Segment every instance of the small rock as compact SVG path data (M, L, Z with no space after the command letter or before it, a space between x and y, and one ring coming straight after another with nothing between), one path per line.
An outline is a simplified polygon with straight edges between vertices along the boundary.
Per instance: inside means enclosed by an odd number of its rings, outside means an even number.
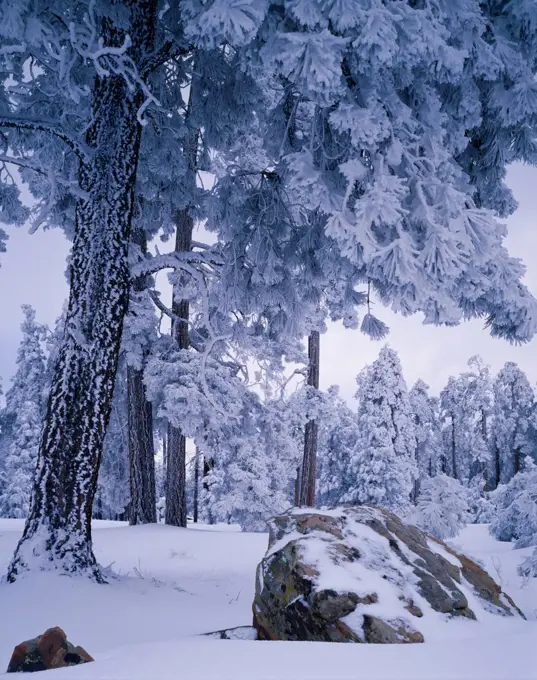
M7 669L7 673L24 672L34 672L76 665L93 661L95 660L80 646L75 646L67 640L65 632L60 627L48 628L41 636L25 641L16 646L13 653Z

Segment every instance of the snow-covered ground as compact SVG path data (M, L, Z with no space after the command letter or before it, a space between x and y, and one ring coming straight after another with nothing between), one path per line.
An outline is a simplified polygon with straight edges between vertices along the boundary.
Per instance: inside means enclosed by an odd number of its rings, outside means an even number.
M73 578L43 574L30 576L13 585L0 584L0 671L6 667L14 645L56 624L65 629L71 641L84 647L97 659L96 663L46 673L46 678L62 680L348 680L535 680L537 676L537 578L525 584L515 570L529 550L515 551L490 537L485 526L469 526L452 544L483 563L525 613L529 621L498 618L494 625L465 621L446 623L446 637L421 645L349 645L318 643L286 643L216 640L195 636L202 633L251 623L251 607L256 566L266 549L267 535L242 533L229 527L190 527L184 530L163 526L130 527L115 522L95 522L95 551L101 564L110 566L120 577L104 587ZM4 573L23 526L18 520L0 520L0 572Z

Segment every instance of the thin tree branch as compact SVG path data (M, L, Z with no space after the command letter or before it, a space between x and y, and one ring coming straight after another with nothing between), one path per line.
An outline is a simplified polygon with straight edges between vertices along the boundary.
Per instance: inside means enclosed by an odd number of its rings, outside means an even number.
M63 141L81 158L86 159L91 155L91 149L73 138L67 133L52 122L43 120L4 115L0 117L0 127L31 130L45 132L57 137Z

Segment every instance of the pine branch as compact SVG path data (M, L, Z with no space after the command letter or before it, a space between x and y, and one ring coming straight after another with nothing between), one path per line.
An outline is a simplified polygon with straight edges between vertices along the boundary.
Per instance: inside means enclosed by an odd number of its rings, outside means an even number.
M48 133L60 139L64 142L82 159L87 159L92 153L90 148L71 137L67 132L50 121L13 116L8 116L4 115L0 117L0 127L18 129L30 130Z
M188 252L161 254L147 258L133 266L131 270L131 274L133 278L154 274L163 269L181 269L191 273L200 266L207 265L211 267L218 268L223 265L223 261L220 257L213 253L188 251Z

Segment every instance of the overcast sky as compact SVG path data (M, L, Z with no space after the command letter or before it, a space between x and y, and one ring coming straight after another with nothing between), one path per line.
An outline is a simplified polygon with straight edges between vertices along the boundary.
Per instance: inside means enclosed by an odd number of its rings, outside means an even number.
M30 304L36 309L38 320L52 326L68 293L64 273L68 244L59 230L41 231L29 236L26 228L9 228L8 253L0 255L0 375L5 390L14 371L17 347L20 338L21 304ZM505 341L491 338L479 321L467 322L456 328L438 328L422 325L420 317L404 318L378 307L375 313L392 328L388 341L399 352L409 388L420 376L430 385L434 393L438 393L449 377L463 371L470 356L480 354L496 373L506 361L516 361L528 375L533 384L537 383L537 339L522 347L512 346ZM366 338L357 331L346 330L336 323L321 339L321 386L325 388L332 384L340 384L343 397L351 399L355 390L355 375L367 364L376 358L381 345ZM537 296L537 169L514 165L509 172L508 180L519 203L518 211L508 220L509 233L507 244L511 254L521 258L527 266L526 283Z

